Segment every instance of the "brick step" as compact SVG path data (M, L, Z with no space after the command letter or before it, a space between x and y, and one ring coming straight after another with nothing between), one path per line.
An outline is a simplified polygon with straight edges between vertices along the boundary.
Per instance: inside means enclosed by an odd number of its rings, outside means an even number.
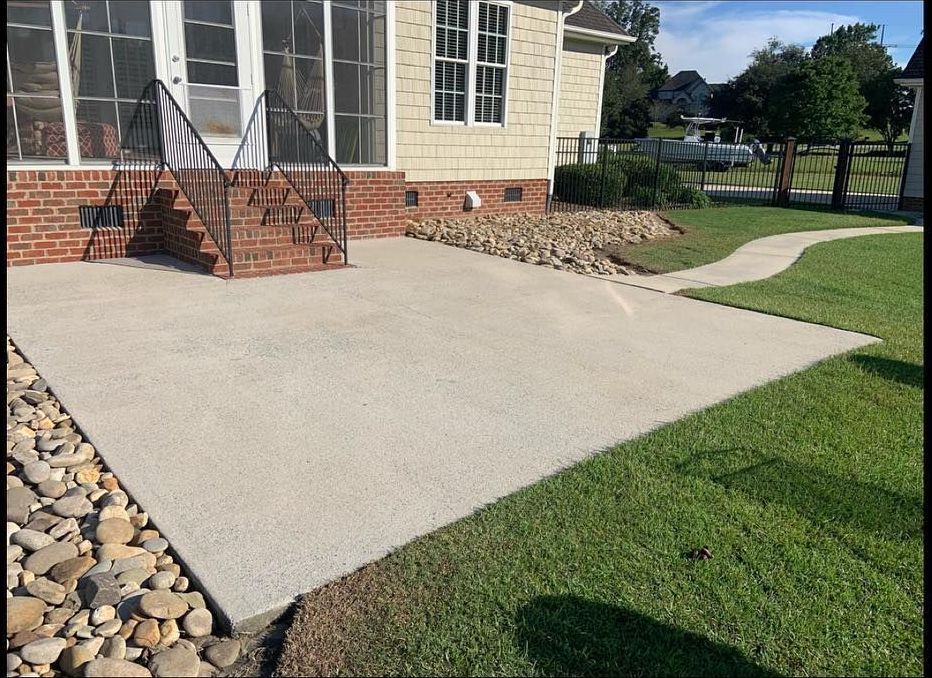
M342 255L334 248L303 245L277 246L234 249L233 255L234 275L238 276L241 272L251 271L259 275L269 274L284 269L294 273L300 270L315 270L314 267L325 265L332 267L342 265ZM225 261L217 261L213 267L213 273L223 275L227 267Z
M303 273L332 270L338 270L347 268L349 267L341 263L336 264L328 263L326 264L314 264L307 266L301 266L274 268L269 269L263 268L258 269L248 268L245 269L241 268L235 268L235 277L239 279Z

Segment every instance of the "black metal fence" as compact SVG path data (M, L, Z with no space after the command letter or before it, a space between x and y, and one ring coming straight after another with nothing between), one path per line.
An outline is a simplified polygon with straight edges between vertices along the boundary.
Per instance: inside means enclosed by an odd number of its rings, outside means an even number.
M121 161L125 166L134 167L140 164L155 163L168 169L227 262L229 274L233 276L233 262L229 199L229 180L225 172L181 107L160 80L156 79L149 82L138 99L131 121L121 141Z
M276 91L266 90L263 95L265 102L265 124L267 132L267 147L269 167L276 165L321 224L327 233L343 254L343 261L347 261L346 193L348 179L335 161L331 158L314 133Z
M906 142L894 143L844 141L826 144L798 143L795 139L747 145L704 142L691 143L668 139L614 139L582 137L557 139L555 172L550 211L570 211L584 209L676 209L724 204L793 205L823 205L834 209L895 210L899 204L909 147Z

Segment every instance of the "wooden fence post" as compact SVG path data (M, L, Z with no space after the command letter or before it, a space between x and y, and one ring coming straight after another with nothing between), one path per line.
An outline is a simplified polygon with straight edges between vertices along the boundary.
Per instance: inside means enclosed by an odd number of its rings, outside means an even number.
M784 151L777 187L776 205L779 207L787 207L789 203L791 185L793 172L793 168L795 163L796 141L796 137L788 137L785 142Z

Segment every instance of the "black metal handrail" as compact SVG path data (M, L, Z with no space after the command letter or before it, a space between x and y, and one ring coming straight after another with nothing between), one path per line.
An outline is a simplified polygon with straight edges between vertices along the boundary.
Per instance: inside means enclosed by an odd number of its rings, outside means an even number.
M137 107L121 143L121 157L128 162L140 161L157 162L168 169L227 262L229 275L233 277L233 259L229 196L230 181L226 173L183 110L161 80L155 79L146 85L137 102Z
M344 264L347 260L346 198L346 190L349 180L319 141L315 134L277 92L266 89L264 93L268 158L268 167L277 166L286 179L321 224L324 229L343 254Z

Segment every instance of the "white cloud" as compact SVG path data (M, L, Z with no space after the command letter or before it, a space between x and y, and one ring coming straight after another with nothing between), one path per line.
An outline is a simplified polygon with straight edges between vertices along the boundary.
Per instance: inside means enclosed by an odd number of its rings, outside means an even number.
M709 12L717 3L694 3L705 7L693 12L690 4L676 4L657 3L661 9L661 27L654 46L662 55L672 75L680 70L696 70L709 82L723 82L741 72L748 63L750 52L764 45L773 35L784 42L810 44L829 31L831 24L839 25L857 22L858 16L829 12L808 10L744 11L737 16L724 12Z

